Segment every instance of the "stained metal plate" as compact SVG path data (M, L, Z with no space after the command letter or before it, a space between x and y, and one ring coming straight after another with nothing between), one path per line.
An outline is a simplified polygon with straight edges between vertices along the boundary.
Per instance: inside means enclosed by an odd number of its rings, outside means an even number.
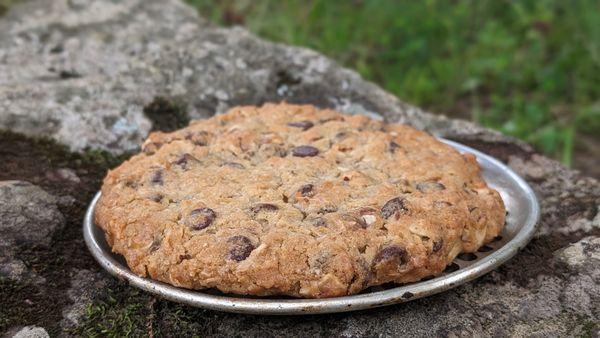
M93 211L100 196L99 192L93 199L86 213L83 228L85 240L90 251L103 268L116 277L127 280L132 285L163 298L193 306L228 312L278 315L344 312L371 308L405 302L438 293L450 289L479 277L507 261L530 241L540 214L538 202L534 193L525 181L510 169L499 161L474 149L452 141L441 139L461 152L469 152L475 155L482 169L484 180L501 194L508 212L507 225L498 239L484 247L474 254L459 255L440 277L408 284L373 287L357 295L323 299L300 299L280 297L259 298L228 295L212 290L190 290L176 287L160 282L137 276L129 270L122 256L111 252L111 248L106 243L103 231L93 223Z

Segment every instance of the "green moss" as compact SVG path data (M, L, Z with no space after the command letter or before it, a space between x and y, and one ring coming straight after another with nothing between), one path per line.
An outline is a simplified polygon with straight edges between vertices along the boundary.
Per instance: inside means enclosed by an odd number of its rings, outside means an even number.
M598 87L600 71L600 14L596 0L566 1L554 0L496 1L445 1L441 0L419 1L362 1L294 0L284 1L186 0L204 16L224 25L243 25L255 33L270 40L308 47L322 52L376 82L403 99L432 111L470 119L532 143L540 150L569 164L579 134L600 135L600 107L598 99Z
M153 130L159 130L168 132L179 129L188 125L190 121L185 104L177 99L168 99L164 97L158 96L148 105L143 110L145 115L153 122Z
M55 196L71 196L75 198L75 203L68 205L60 205L59 208L66 220L65 228L54 236L49 248L23 247L14 248L16 257L24 262L28 269L45 278L46 284L33 284L28 282L18 283L4 280L0 282L0 333L11 327L34 323L47 329L51 335L60 333L61 309L69 305L70 301L65 295L70 286L71 280L70 272L82 269L88 269L98 266L88 252L82 239L81 222L88 203L99 188L107 170L121 163L129 155L115 156L103 151L88 151L81 154L71 152L68 148L48 138L31 138L8 131L0 131L0 180L23 180L38 185ZM62 168L68 168L74 171L82 182L76 183L53 179L49 173Z
M78 328L74 329L71 333L77 336L100 337L145 336L152 331L152 305L155 301L152 297L136 289L132 289L126 285L122 285L114 289L109 289L106 296L89 306L82 323Z

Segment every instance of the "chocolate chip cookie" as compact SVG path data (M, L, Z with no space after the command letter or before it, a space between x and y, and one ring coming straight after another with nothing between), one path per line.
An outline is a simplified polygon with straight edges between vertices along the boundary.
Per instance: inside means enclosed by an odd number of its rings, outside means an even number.
M357 293L368 287L390 282L405 283L440 274L459 253L473 252L499 234L504 225L505 209L500 195L485 184L474 156L461 154L427 134L403 125L380 122L364 116L348 116L329 109L321 110L309 105L269 104L260 107L237 107L224 114L193 122L186 128L170 133L154 132L143 144L142 152L110 172L105 179L94 220L104 231L113 251L123 255L135 273L181 287L193 289L216 288L226 293L254 295L286 295L311 298L332 297Z

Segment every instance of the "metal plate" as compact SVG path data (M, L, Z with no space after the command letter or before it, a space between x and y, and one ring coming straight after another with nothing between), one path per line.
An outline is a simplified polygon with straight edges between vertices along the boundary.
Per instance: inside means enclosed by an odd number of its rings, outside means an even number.
M507 225L498 239L484 247L474 254L459 255L441 276L425 281L401 285L393 285L373 287L357 295L323 299L300 299L281 297L258 298L223 294L213 290L203 290L199 291L180 288L138 276L131 272L120 255L113 253L105 240L103 231L93 223L93 212L101 193L96 194L86 213L83 228L85 240L90 251L103 268L113 275L126 280L132 285L164 298L193 306L222 311L242 313L280 315L297 314L312 314L353 311L400 303L424 297L450 289L479 277L504 263L526 245L534 233L536 224L539 218L539 207L535 194L523 179L499 161L476 150L458 143L441 139L446 143L460 151L474 154L483 170L484 179L493 188L499 191L508 210Z

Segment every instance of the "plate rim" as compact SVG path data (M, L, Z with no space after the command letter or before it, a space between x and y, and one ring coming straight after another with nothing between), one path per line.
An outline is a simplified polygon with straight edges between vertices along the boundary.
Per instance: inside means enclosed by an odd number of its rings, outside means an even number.
M86 210L83 225L84 239L89 250L97 262L112 275L122 280L127 280L129 284L168 300L206 309L237 313L271 315L294 315L344 312L360 310L407 302L442 292L471 281L489 272L507 261L520 251L534 235L540 216L540 208L538 200L533 190L526 181L506 165L493 157L463 144L442 138L437 139L451 146L459 152L468 152L493 164L506 173L524 193L530 203L531 210L525 221L513 238L491 254L469 266L448 274L424 281L399 286L386 290L354 295L331 298L311 299L282 299L248 298L237 296L225 296L208 294L201 291L180 288L147 278L139 277L114 258L113 253L107 252L102 248L94 234L93 212L102 192L97 192Z

